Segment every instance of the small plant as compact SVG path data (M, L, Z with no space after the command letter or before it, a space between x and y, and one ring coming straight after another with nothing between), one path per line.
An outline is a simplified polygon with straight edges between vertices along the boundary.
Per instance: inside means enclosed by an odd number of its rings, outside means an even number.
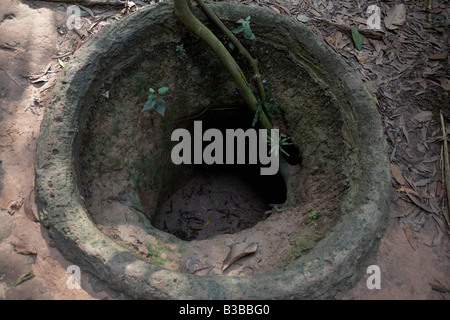
M186 52L184 48L184 44L180 44L182 45L177 45L176 48L176 52L180 52L182 54L186 54Z
M316 219L318 214L316 210L313 210L308 216L309 219L314 220Z
M258 107L256 112L252 123L253 128L256 124L260 115L263 111L272 119L277 115L281 114L281 113L280 109L270 102L271 100L271 96L270 92L268 92L264 102L258 101Z
M157 90L157 93L155 93L155 89L149 88L150 96L149 94L148 99L144 106L141 112L152 109L154 108L159 114L164 117L165 111L165 102L164 100L161 96L165 94L169 89L168 87L162 87Z
M250 25L250 21L251 17L249 16L244 20L245 19L240 19L235 23L242 24L236 28L232 29L231 32L235 34L238 34L243 32L244 38L250 40L255 40L256 38L251 29ZM230 46L230 48L234 49L234 46Z
M278 152L280 151L289 157L290 155L284 150L283 146L290 145L294 144L288 140L290 140L290 137L281 137L280 136L278 145L273 143L272 141L272 137L267 137L268 143L271 147L269 153L270 156L273 152L275 155L276 156L278 156Z

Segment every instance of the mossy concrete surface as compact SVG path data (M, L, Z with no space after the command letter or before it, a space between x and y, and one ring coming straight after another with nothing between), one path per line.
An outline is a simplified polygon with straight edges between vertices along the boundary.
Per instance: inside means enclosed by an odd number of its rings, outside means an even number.
M150 54L156 46L168 43L180 43L186 31L175 18L173 4L161 3L141 10L121 21L103 30L79 50L64 71L64 75L53 91L45 114L37 144L36 163L36 199L42 224L46 227L64 256L109 284L113 288L137 298L158 299L275 299L326 298L332 297L344 286L354 283L365 260L383 233L388 212L388 197L390 186L389 165L380 118L374 100L354 71L339 58L326 44L300 23L266 10L228 3L216 3L209 5L230 28L240 18L251 16L252 30L260 42L289 53L292 60L303 68L332 103L316 108L309 103L299 103L297 108L291 107L293 98L303 90L303 97L307 97L308 85L302 86L302 82L286 84L285 92L273 92L274 98L280 102L293 140L298 143L304 164L303 177L293 182L290 193L308 175L325 170L331 164L337 171L336 183L341 183L340 219L330 232L307 253L281 269L250 276L197 276L167 270L146 261L127 250L102 233L90 218L80 192L79 169L79 154L81 134L87 128L91 109L98 97L121 72L135 64L143 53ZM269 67L266 61L260 61L261 69ZM291 204L295 204L295 194L289 194ZM199 11L195 11L196 15L205 19Z

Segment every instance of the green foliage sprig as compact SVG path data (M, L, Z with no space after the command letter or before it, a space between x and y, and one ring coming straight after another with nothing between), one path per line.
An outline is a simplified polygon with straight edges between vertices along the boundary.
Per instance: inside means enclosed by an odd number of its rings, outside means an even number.
M141 112L148 110L150 110L154 108L156 112L157 112L162 116L164 117L165 111L165 102L163 98L161 96L165 94L169 89L168 87L161 87L157 90L157 94L154 89L150 88L149 89L150 94L147 101L144 106Z

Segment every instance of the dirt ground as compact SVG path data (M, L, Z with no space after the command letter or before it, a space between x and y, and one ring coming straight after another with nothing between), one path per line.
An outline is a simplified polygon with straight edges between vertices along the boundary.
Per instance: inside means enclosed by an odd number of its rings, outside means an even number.
M392 201L387 230L375 255L367 264L379 266L381 271L381 289L369 290L366 285L367 274L362 270L361 279L356 286L341 294L339 299L449 299L450 275L450 238L448 226L445 191L441 170L441 149L443 142L439 112L443 108L448 131L450 127L450 69L449 64L450 38L449 28L450 6L448 1L430 1L431 8L423 1L406 1L406 19L401 18L401 10L394 10L402 1L376 2L382 13L383 40L363 37L363 47L361 51L356 50L349 33L322 20L331 21L340 25L355 25L364 30L368 16L367 7L371 2L363 0L357 2L308 0L240 1L250 5L259 5L306 22L313 32L320 36L350 64L357 70L378 103L390 149L393 178ZM72 54L102 26L122 18L121 8L94 7L84 13L81 31L69 30L66 25L69 15L64 4L36 1L14 0L0 0L0 299L128 299L124 295L108 288L93 275L81 271L81 290L68 289L66 282L70 277L66 270L71 264L55 248L45 229L36 220L36 211L31 192L33 188L35 143L48 94ZM394 14L393 22L387 28L385 24ZM148 4L136 0L138 8Z

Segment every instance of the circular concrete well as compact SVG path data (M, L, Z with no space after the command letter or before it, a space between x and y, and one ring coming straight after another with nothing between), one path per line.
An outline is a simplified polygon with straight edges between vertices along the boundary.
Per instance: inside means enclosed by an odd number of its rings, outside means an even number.
M41 221L64 256L118 290L136 298L161 299L257 299L330 298L364 274L365 261L378 242L386 222L390 184L389 167L381 122L373 99L355 73L328 47L302 24L267 10L227 3L209 4L228 27L234 28L238 19L251 16L251 26L257 40L243 40L246 47L257 60L273 102L283 112L273 123L296 144L289 152L289 163L284 162L278 175L261 177L257 165L175 165L171 160L171 151L177 142L170 141L174 129L183 128L193 133L194 121L201 121L203 128L250 129L253 115L247 112L228 74L210 50L177 21L172 3L161 3L141 10L103 30L81 48L66 67L62 78L52 92L38 138L36 161L36 197ZM153 110L141 112L151 88L169 87L164 97L166 110L164 118ZM195 15L219 34L199 10L194 9ZM234 53L241 66L247 63Z

